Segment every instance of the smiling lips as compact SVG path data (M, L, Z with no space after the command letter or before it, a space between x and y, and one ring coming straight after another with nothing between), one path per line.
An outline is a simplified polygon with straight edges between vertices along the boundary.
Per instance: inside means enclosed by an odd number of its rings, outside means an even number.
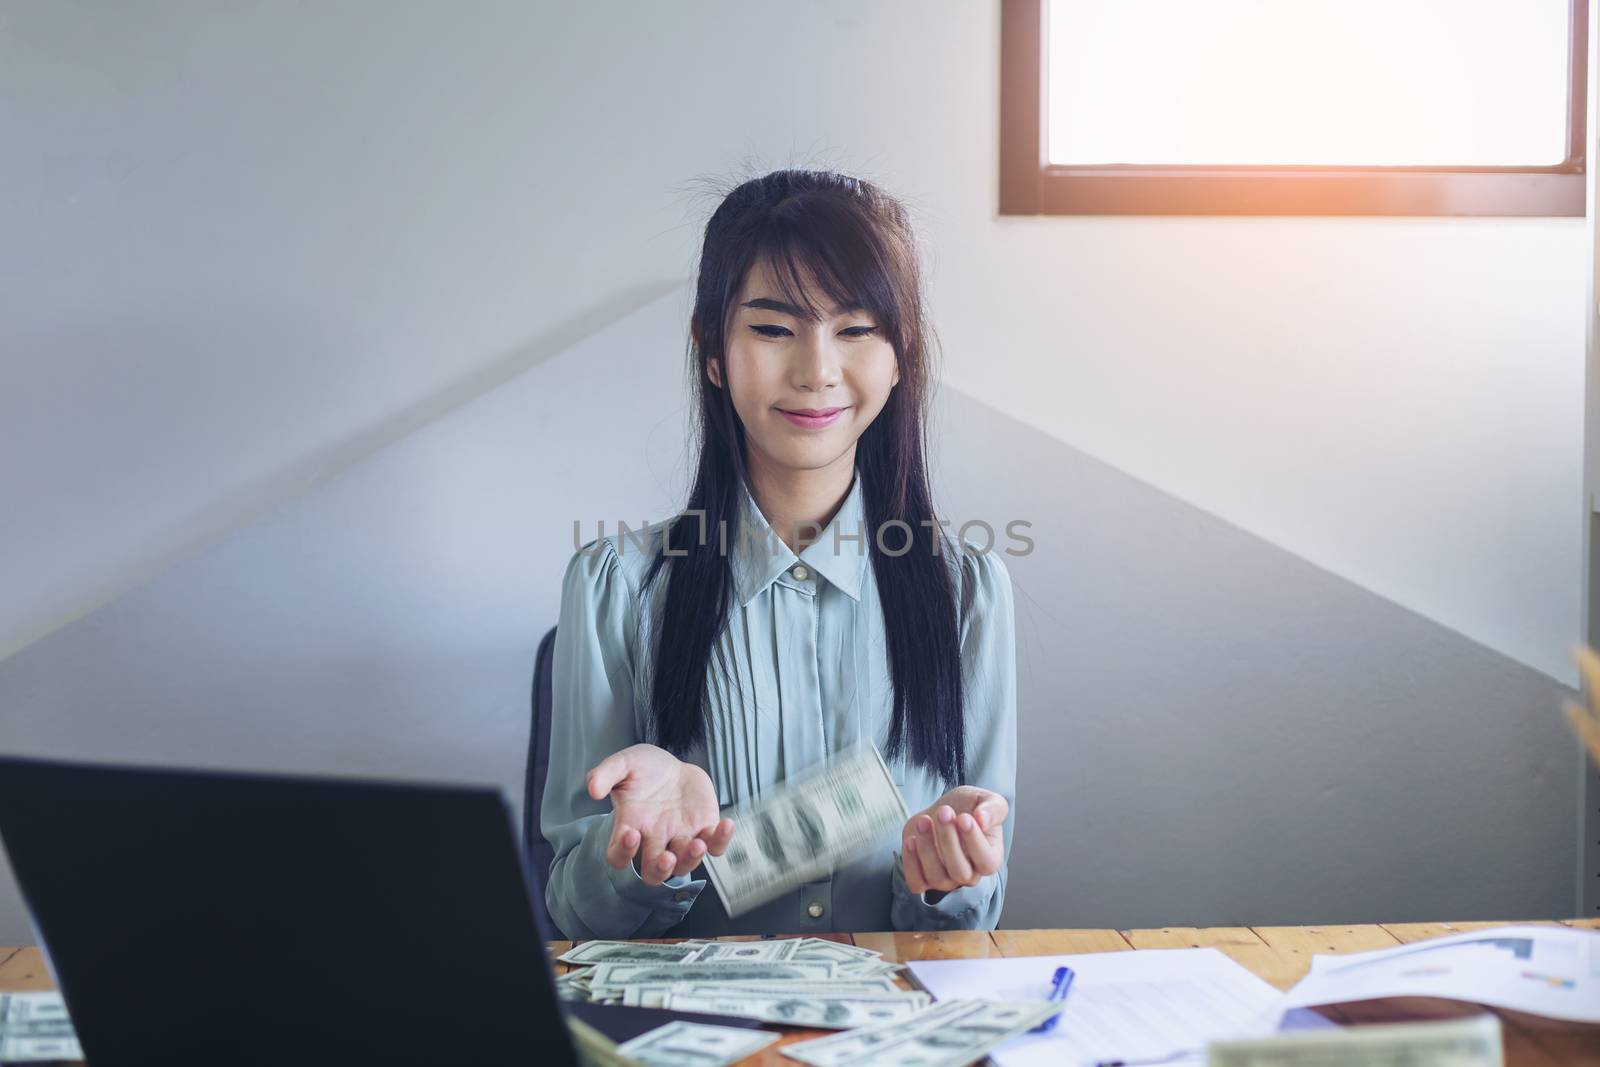
M840 407L817 409L778 409L792 424L809 429L819 429L832 424L846 408Z

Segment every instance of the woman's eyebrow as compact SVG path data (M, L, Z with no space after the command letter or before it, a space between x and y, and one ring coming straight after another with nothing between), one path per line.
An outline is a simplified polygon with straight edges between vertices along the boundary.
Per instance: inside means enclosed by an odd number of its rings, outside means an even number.
M811 318L806 312L792 304L779 300L763 297L758 297L743 303L741 307L759 310L769 310L789 315L796 318ZM867 310L859 305L834 308L832 314L836 317L859 313Z

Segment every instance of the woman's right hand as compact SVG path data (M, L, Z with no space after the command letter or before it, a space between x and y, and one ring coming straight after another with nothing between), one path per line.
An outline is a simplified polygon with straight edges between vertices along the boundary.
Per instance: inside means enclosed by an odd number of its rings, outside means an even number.
M706 854L721 856L734 832L733 820L721 817L714 786L703 768L679 760L659 747L640 743L610 755L587 773L587 793L596 800L610 796L613 806L613 828L606 854L609 865L620 870L638 855L637 869L645 883L655 886L668 878L689 874Z

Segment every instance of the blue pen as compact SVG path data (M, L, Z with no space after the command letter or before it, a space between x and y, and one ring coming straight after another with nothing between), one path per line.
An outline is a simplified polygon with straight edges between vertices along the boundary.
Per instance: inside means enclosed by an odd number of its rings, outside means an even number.
M1070 967L1062 966L1055 971L1052 982L1052 989L1048 997L1050 1001L1059 1003L1064 1001L1071 986L1075 973ZM1033 1028L1031 1032L1048 1032L1053 1030L1059 1018L1059 1011Z

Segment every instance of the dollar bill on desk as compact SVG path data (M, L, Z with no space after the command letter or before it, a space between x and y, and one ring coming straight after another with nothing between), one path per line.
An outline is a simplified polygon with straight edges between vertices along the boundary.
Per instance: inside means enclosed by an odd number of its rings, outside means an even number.
M763 941L719 942L687 942L699 946L699 950L692 958L693 963L704 963L718 961L751 961L755 962L786 961L794 958L801 942L794 939L783 940L776 939Z
M604 963L700 963L720 960L741 961L832 961L843 964L865 965L877 961L877 954L850 946L814 938L791 938L748 941L721 941L693 939L671 944L661 944L606 940L585 941L557 957L558 961L574 966L593 966Z
M28 993L0 993L0 1062L11 1063L83 1059L81 1047L75 1036L63 999L58 992L32 992Z
M686 962L702 951L702 946L687 944L655 944L617 941L595 940L579 944L557 958L561 962L577 966L588 966L614 962L641 963L673 963Z
M732 962L666 964L608 963L596 965L586 978L592 999L621 998L627 986L684 982L733 982L753 980L813 981L832 979L837 965L831 962Z
M903 1020L787 1045L778 1050L785 1056L815 1067L962 1067L984 1057L993 1048L1025 1032L1060 1010L1060 1005L1044 1001L998 1001L975 999L944 1000Z
M830 960L843 965L836 973L843 975L852 967L869 964L878 965L881 961L879 953L852 945L813 937L801 938L791 958L797 960ZM892 969L896 968L895 964L885 964Z
M630 1059L647 1067L725 1067L749 1056L779 1039L781 1035L766 1031L693 1023L679 1020L648 1032L619 1046L618 1051Z
M785 993L759 994L740 993L708 994L668 992L660 1005L668 1010L750 1018L787 1026L844 1029L866 1027L908 1018L924 1010L931 1000L925 992L906 992L843 996L811 993L793 995Z
M1502 1033L1498 1017L1491 1013L1462 1020L1373 1024L1247 1040L1214 1042L1207 1047L1209 1067L1324 1067L1330 1063L1346 1067L1503 1067Z
M702 863L729 916L734 917L828 874L863 853L890 833L898 832L910 815L879 752L869 742L854 746L782 782L757 797L724 813L737 824L733 839L721 857L707 856Z
M631 1006L662 1008L668 993L755 995L779 993L791 996L835 996L896 994L902 992L892 981L885 979L859 982L800 982L778 981L712 982L690 982L627 985L624 990L622 1003Z

